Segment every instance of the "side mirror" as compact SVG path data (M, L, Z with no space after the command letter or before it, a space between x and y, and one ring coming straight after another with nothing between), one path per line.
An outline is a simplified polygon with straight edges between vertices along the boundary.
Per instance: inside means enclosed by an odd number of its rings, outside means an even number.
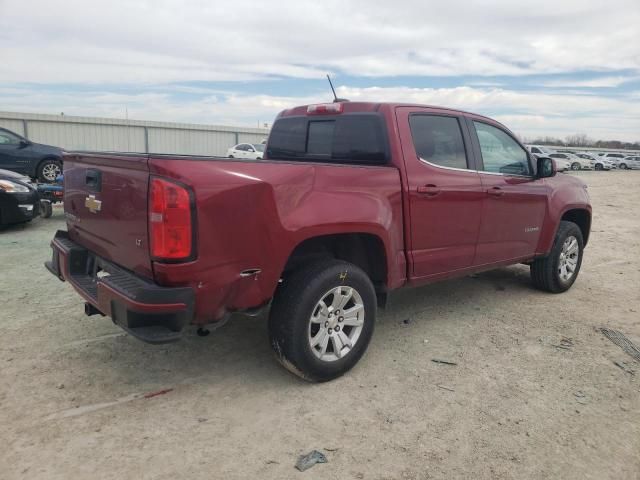
M31 143L31 142L25 139L21 139L19 143L20 148L24 148L32 144Z
M552 158L546 157L541 157L537 159L537 178L547 178L555 176L557 172L557 168L555 162Z

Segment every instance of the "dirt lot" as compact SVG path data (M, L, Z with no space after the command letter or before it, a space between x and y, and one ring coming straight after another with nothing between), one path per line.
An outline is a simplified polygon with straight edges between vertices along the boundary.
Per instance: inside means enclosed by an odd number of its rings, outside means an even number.
M213 335L203 339L190 332L180 344L151 347L125 335L106 318L84 316L80 297L44 270L43 263L50 255L48 244L56 229L64 228L62 212L58 209L53 218L0 232L0 406L0 478L59 479L102 478L268 479L301 478L345 479L500 478L640 479L640 365L595 329L603 325L620 330L640 345L640 172L593 172L580 174L588 183L594 206L593 230L580 277L570 292L551 296L531 288L527 266L517 266L424 288L399 292L381 315L370 349L358 366L343 378L321 386L304 383L280 367L271 356L264 319L235 319ZM302 473L293 468L298 455L314 449L325 452L329 462ZM613 362L626 362L637 374L626 373ZM432 363L433 357L458 363L454 366ZM172 391L148 398L143 395L166 389Z

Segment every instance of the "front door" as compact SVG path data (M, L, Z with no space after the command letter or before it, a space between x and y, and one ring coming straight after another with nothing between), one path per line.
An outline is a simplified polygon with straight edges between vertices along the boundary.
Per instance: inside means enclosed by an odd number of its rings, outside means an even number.
M479 160L479 174L485 194L483 202L481 226L474 264L478 266L530 257L535 253L546 211L548 189L543 180L535 177L530 157L525 149L505 130L496 125L469 119L468 123L476 155Z
M411 264L410 276L414 279L428 279L472 266L479 229L483 194L478 173L475 169L468 132L463 118L448 110L414 107L399 107L396 111L403 151L408 192L408 207L407 218L409 222L408 247Z
M21 138L5 130L0 130L0 168L14 171L22 173L26 173L28 165L26 164L23 152L24 146L20 144Z

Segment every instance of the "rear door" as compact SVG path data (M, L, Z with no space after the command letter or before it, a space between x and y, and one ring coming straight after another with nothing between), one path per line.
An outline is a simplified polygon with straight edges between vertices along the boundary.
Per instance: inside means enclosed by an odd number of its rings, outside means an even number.
M98 255L123 267L148 278L152 278L148 239L147 200L149 176L147 155L130 155L72 154L64 157L65 213L69 234L72 240Z
M479 174L484 192L481 223L474 265L484 265L527 257L535 254L546 210L548 188L543 180L535 177L529 154L509 132L497 125L478 120L467 119L478 164Z
M408 248L412 267L411 276L415 279L423 279L470 267L473 262L479 229L483 195L481 183L474 164L469 137L463 118L450 111L416 107L399 107L396 111L403 151L409 200L410 239Z

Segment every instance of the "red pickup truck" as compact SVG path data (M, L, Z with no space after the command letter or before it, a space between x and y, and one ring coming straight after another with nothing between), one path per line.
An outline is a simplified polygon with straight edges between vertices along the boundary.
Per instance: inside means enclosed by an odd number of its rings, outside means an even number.
M576 280L590 231L591 207L585 184L576 177L556 173L552 158L533 158L508 129L487 117L445 108L403 104L340 102L297 107L281 112L274 123L262 161L154 154L66 154L64 161L66 231L58 231L52 241L53 257L46 267L61 280L69 281L86 302L85 313L109 315L117 325L144 341L156 343L176 341L189 323L201 327L222 322L233 312L254 315L269 307L269 329L272 346L284 366L309 381L326 381L345 373L361 358L372 336L377 307L385 304L388 292L403 286L415 286L517 263L529 263L534 286L555 293L567 290Z

